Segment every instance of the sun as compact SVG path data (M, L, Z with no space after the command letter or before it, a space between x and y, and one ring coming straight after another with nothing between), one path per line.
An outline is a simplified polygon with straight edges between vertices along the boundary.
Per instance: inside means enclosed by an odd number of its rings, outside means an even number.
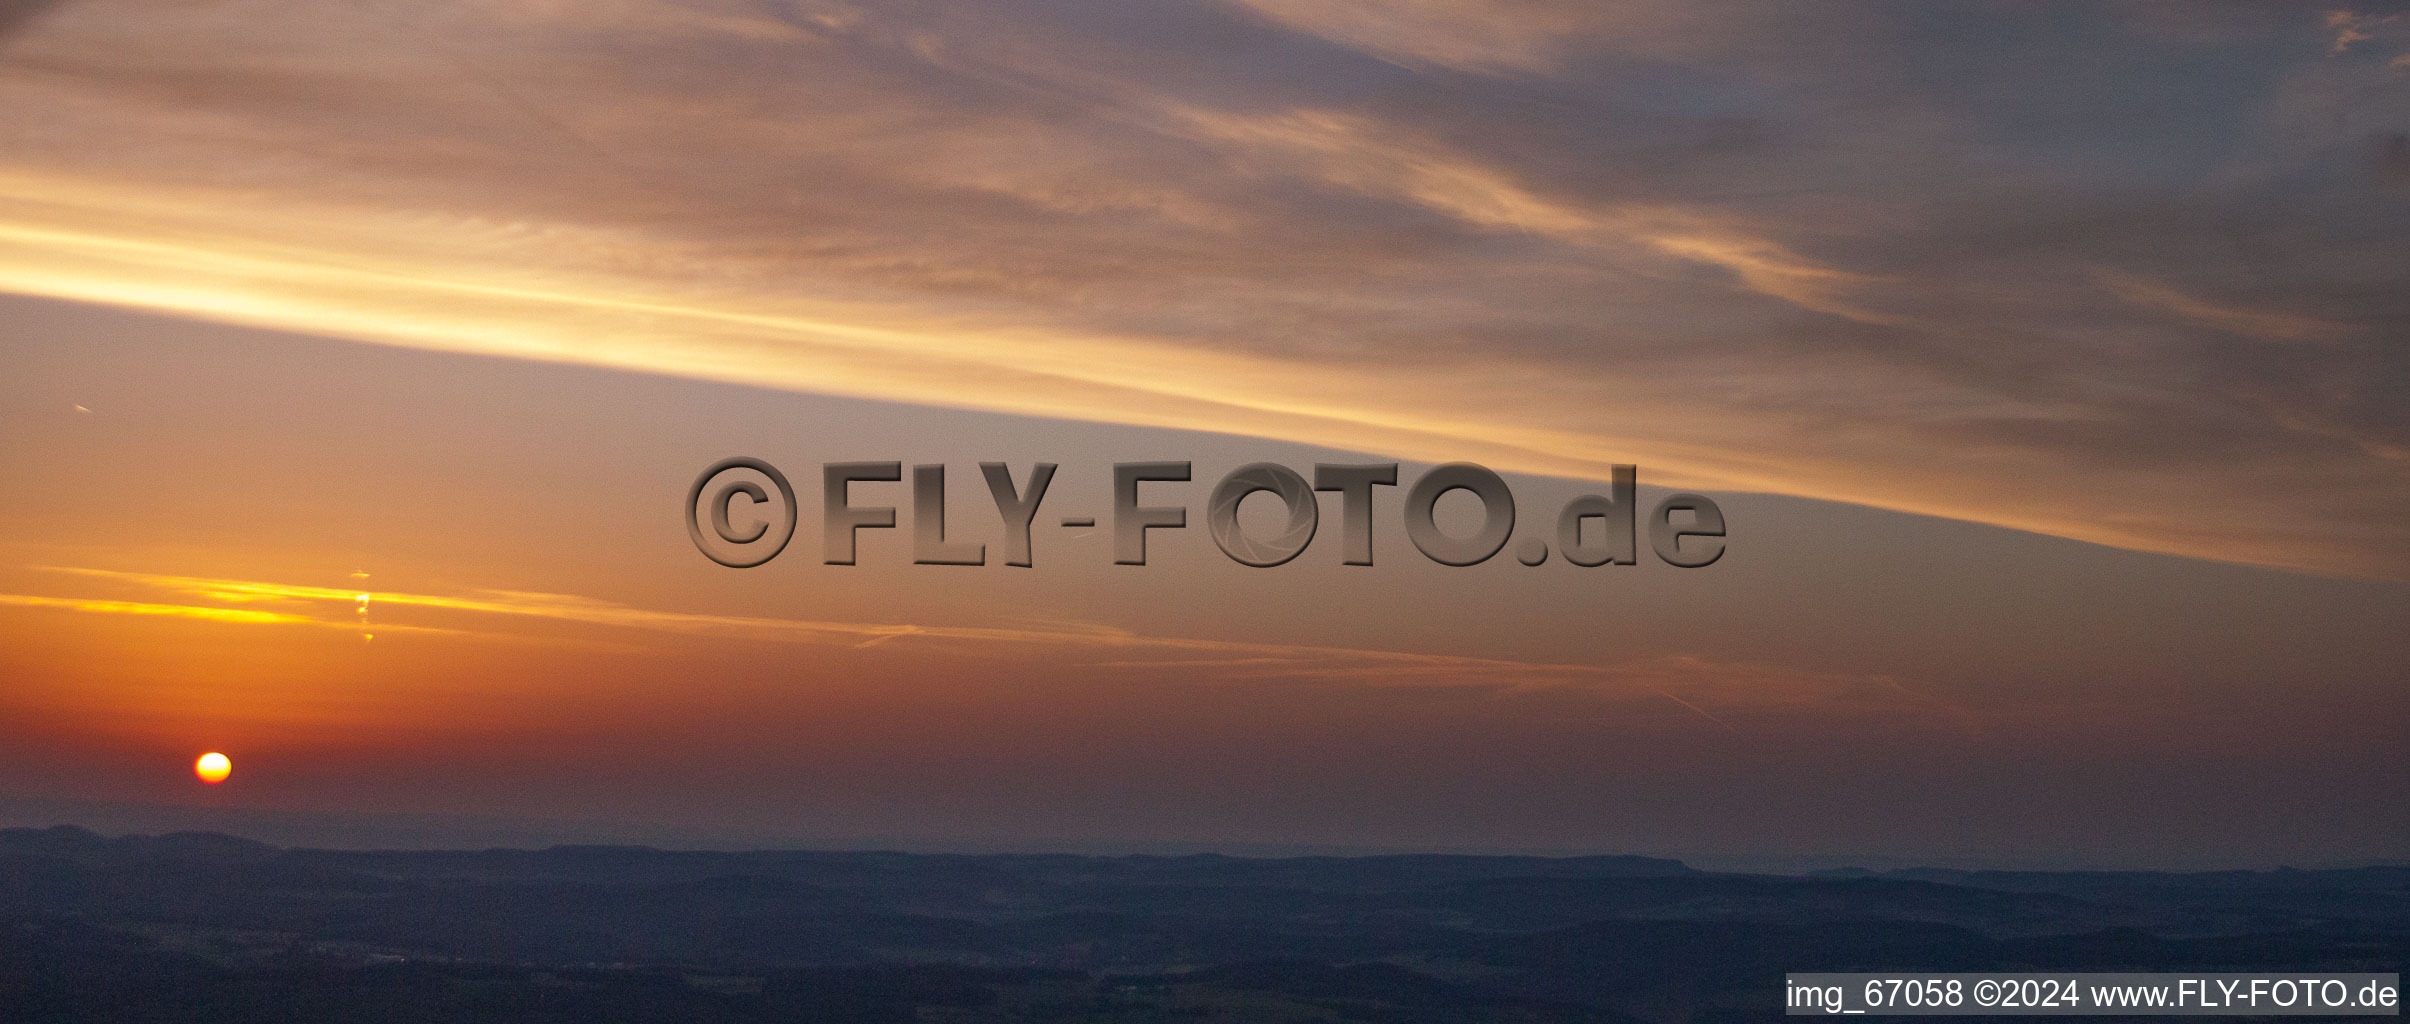
M209 752L200 756L194 764L194 774L205 783L213 785L223 782L231 774L231 761L226 755L216 752Z

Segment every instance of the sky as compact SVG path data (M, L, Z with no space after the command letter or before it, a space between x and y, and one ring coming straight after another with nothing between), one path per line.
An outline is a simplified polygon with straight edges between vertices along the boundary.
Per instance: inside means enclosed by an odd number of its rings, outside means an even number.
M2410 7L2197 3L1597 4L1527 0L1238 0L988 3L11 1L0 16L0 666L0 809L140 805L201 826L265 813L559 822L649 836L947 848L1312 848L1640 852L1735 864L1831 855L1970 864L2216 866L2410 859L2410 350ZM1198 529L1210 481L1246 462L1466 461L1508 472L1530 522L1634 463L1649 503L1672 487L1714 495L1731 525L1730 552L1714 566L1431 565L1401 535L1396 488L1375 505L1376 566L1338 565L1334 495L1308 554L1273 570L1235 565ZM1109 531L1040 527L1034 568L910 566L908 531L868 531L858 566L820 564L814 466L846 459L949 463L949 527L1001 544L974 462L1062 465L1048 509L1108 516L1113 461L1193 460L1189 530L1155 532L1147 567L1113 566ZM695 552L676 506L701 467L735 453L768 459L806 487L796 547L761 569L726 570ZM203 790L184 768L206 748L234 755L235 779Z

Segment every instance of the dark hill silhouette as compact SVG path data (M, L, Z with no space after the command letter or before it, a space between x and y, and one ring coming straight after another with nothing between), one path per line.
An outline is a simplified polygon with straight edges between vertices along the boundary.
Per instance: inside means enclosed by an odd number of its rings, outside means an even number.
M166 1020L279 1021L1231 1020L1524 1021L1724 1020L1776 1014L1783 972L1814 970L2395 970L2410 951L2410 869L2225 873L1857 871L1808 877L1711 873L1641 857L1094 857L791 851L699 852L599 846L413 852L286 849L210 833L110 837L65 827L0 831L0 1021Z

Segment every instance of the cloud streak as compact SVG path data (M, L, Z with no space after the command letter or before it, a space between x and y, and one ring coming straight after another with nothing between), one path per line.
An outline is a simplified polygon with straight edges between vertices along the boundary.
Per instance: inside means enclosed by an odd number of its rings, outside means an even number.
M2138 276L2100 269L2094 275L2108 291L2139 308L2164 313L2185 322L2225 332L2264 340L2285 342L2319 340L2348 333L2349 327L2310 316L2248 309L2206 301Z
M0 603L18 607L49 608L99 614L172 617L222 623L255 624L327 624L309 616L254 610L122 601L0 594Z
M874 647L903 642L974 646L991 658L1043 651L1068 657L1080 664L1141 679L1163 672L1184 679L1282 679L1389 688L1467 688L1504 694L1562 693L1617 703L1665 701L1725 730L1738 731L1755 721L1781 726L1785 715L1820 712L1896 722L1937 720L1953 730L1980 728L1972 714L1895 679L1674 655L1610 664L1554 663L1404 651L1164 636L1075 622L1016 628L811 620L662 611L574 595L495 590L436 595L72 567L36 566L43 573L157 591L211 604L175 604L88 598L0 595L0 605L62 609L94 614L177 617L231 625L299 626L490 639L560 639L508 625L511 620L770 642ZM468 616L476 629L389 621L395 607ZM309 606L377 609L378 623L310 613Z

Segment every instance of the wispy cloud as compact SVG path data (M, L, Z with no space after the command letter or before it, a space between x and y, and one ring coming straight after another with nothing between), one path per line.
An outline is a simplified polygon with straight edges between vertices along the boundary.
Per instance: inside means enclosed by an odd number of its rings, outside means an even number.
M1277 22L1410 65L1427 64L1472 71L1537 71L1551 69L1584 36L1596 30L1606 19L1587 5L1523 2L1424 0L1242 0L1245 6Z
M323 624L320 620L307 616L247 609L74 598L62 598L25 595L0 594L0 603L20 607L48 608L100 614L174 617L224 623L257 624Z
M1813 263L1767 238L1752 236L1735 218L1669 205L1627 204L1596 206L1541 195L1506 170L1428 139L1402 137L1394 127L1343 111L1297 110L1270 116L1244 116L1188 109L1179 115L1201 135L1244 151L1250 158L1283 157L1302 162L1302 170L1320 181L1373 196L1413 203L1480 229L1521 232L1630 259L1655 254L1705 264L1731 272L1746 289L1812 310L1872 323L1896 323L1898 319L1854 307L1841 299L1848 291L1877 282L1871 277Z
M41 572L131 584L199 599L236 604L287 602L373 608L413 608L696 635L732 635L791 642L866 644L902 639L1036 644L1096 649L1226 655L1216 662L1240 665L1272 658L1291 665L1341 660L1399 670L1511 673L1527 678L1576 676L1600 671L1591 665L1537 663L1448 655L1153 636L1083 622L1047 627L982 627L771 618L653 610L575 595L485 589L461 595L435 595L41 565ZM229 608L221 621L270 623L317 622L310 616ZM113 606L85 610L117 611ZM142 605L130 608L182 607Z
M2351 332L2349 326L2309 316L2283 312L2257 310L2208 301L2145 278L2113 270L2095 268L2094 277L2105 288L2124 301L2144 309L2168 314L2182 321L2228 333L2272 341L2307 341L2337 337Z
M2375 39L2370 30L2402 20L2402 15L2375 16L2358 14L2349 10L2336 10L2328 13L2325 18L2325 24L2336 33L2329 51L2336 54L2346 53L2354 44Z
M392 622L382 614L375 630L472 638L526 636L507 625L514 619L671 634L863 647L912 642L1065 653L1089 666L1136 675L1170 673L1186 678L1317 680L1356 686L1474 688L1505 693L1566 692L1592 700L1668 702L1728 730L1756 715L1822 711L1967 724L1968 713L1886 676L1862 676L1676 655L1600 664L1540 662L1404 651L1150 635L1089 623L994 627L812 620L663 611L573 595L494 590L438 595L70 567L34 567L45 573L143 588L236 607L0 594L0 604L118 615L173 616L234 625L309 626L350 630L363 628L357 619L310 613L309 606L422 609L486 619L475 630Z

